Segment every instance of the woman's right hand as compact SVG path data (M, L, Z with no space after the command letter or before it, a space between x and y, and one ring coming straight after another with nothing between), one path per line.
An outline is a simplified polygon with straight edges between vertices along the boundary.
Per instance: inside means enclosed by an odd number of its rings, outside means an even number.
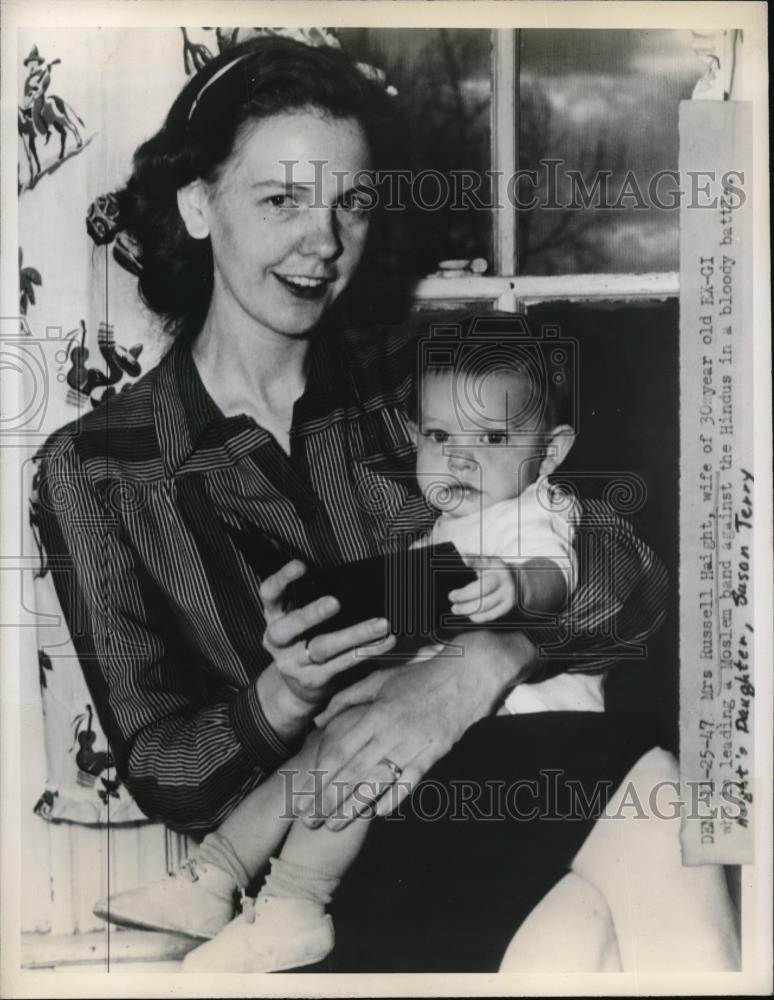
M307 570L300 560L293 560L262 583L260 590L266 621L263 644L272 656L277 672L300 709L310 718L326 704L334 689L333 681L341 673L363 660L383 655L394 646L397 637L388 634L389 624L386 619L372 619L338 631L317 635L308 642L302 638L307 631L337 614L340 604L333 596L324 596L299 609L286 610L283 601L284 592L291 582L300 578Z

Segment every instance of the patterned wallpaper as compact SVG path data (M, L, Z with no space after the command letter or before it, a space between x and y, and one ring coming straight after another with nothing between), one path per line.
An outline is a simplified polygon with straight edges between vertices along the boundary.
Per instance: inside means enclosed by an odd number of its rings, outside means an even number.
M159 127L172 101L188 77L220 51L254 33L291 33L311 44L340 44L328 29L183 28L26 30L19 32L18 103L19 291L20 341L27 341L45 375L45 396L35 431L38 440L122 391L160 359L168 343L156 320L140 303L136 290L137 259L131 244L116 228L116 203L111 193L127 181L134 149ZM47 778L33 809L45 819L95 824L136 821L143 818L115 773L107 742L97 719L65 626L36 531L37 503L34 460L24 467L31 493L24 551L36 556L33 587L38 652L22 665L27 681L36 674L43 719Z

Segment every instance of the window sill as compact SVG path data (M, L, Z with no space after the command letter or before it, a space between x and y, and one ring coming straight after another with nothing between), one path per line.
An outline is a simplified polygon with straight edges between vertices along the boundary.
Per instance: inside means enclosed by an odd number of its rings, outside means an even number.
M199 943L196 939L176 935L146 931L111 928L110 932L106 930L80 934L52 935L48 934L26 933L22 935L22 970L92 972L125 971L139 972L160 971L178 972L184 955Z
M456 299L469 301L484 300L496 303L496 307L504 311L519 311L520 307L548 300L590 301L673 298L679 296L679 274L675 272L654 272L633 274L589 274L499 277L474 275L454 278L428 277L420 281L414 292L415 299L420 303Z

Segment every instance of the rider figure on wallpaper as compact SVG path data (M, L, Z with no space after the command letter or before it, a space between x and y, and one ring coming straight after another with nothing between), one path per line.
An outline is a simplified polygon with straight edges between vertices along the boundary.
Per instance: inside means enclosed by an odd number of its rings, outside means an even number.
M48 95L52 67L62 62L58 58L48 63L40 55L35 44L23 64L30 67L25 81L23 101L19 107L18 120L18 131L24 143L30 170L30 187L41 172L41 168L36 149L36 137L45 135L46 143L50 140L52 125L59 134L61 141L58 159L64 159L67 131L71 132L79 150L84 144L75 120L84 128L84 122L64 99L57 95ZM32 169L35 163L36 172Z

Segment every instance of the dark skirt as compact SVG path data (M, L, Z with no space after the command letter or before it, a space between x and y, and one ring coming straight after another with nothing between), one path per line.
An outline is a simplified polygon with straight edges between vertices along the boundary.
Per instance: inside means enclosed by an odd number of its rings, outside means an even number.
M337 945L326 969L333 972L495 972L512 937L527 915L564 875L606 803L636 761L655 744L651 730L636 717L566 712L489 718L473 726L447 756L437 763L396 815L372 821L363 850L340 887L330 908L335 921Z

